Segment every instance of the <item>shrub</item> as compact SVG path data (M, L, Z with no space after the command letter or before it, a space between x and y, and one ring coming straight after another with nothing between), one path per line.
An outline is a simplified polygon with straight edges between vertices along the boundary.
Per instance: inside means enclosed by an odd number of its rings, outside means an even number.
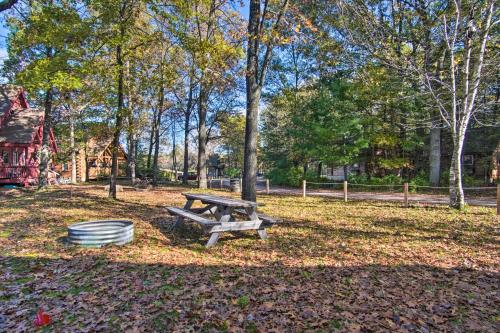
M240 169L236 168L227 168L224 173L230 178L234 178L239 177L241 173Z
M301 168L295 167L291 167L289 168L275 168L270 171L267 176L270 180L272 184L281 185L295 186L299 186L303 177L303 172Z
M303 168L299 167L290 167L286 168L275 168L270 171L265 175L269 178L272 184L279 185L284 185L288 186L299 187L304 179L309 182L327 182L327 179L318 177L317 173L313 170L308 170L304 176Z
M415 177L409 181L409 188L411 192L416 192L418 186L430 186L429 177L428 173L422 170Z

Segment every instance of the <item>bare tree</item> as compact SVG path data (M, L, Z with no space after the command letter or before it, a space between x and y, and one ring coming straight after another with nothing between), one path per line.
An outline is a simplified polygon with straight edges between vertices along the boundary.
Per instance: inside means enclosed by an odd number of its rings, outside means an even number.
M466 132L472 116L479 110L476 106L476 102L480 86L490 32L492 28L499 21L491 22L496 9L496 5L494 0L472 3L467 7L455 0L452 5L454 12L449 14L445 13L442 17L442 31L447 51L448 72L446 76L442 78L427 72L422 73L425 85L438 105L441 118L446 125L450 128L453 142L453 150L450 171L450 206L461 210L465 204L462 182L462 168L461 159Z
M421 11L427 10L425 17L433 23L422 24L419 28L432 35L432 41L421 43L401 35L396 34L384 20L383 13L379 7L361 1L352 3L339 2L339 7L344 15L348 15L350 19L342 32L348 41L363 53L371 54L385 65L396 69L410 81L417 79L438 110L438 117L427 121L431 128L445 126L450 129L453 145L452 157L450 169L450 207L462 209L465 203L462 182L462 168L461 159L465 137L469 123L476 113L483 111L488 107L488 102L478 101L478 95L482 87L481 83L488 75L496 75L496 71L484 72L484 68L495 68L499 65L497 53L488 54L495 43L496 37L490 40L492 30L499 22L496 15L497 3L493 0L471 2L454 0L450 1L431 1L424 6L419 1L401 2L398 10L402 12L415 13L422 17ZM411 55L397 56L394 51L394 45L390 43L395 37L415 48L422 47L422 52L415 52ZM430 66L429 57L435 57L434 66Z

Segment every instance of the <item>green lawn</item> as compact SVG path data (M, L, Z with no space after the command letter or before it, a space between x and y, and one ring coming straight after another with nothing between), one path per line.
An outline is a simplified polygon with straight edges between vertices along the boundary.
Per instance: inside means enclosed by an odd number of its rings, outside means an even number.
M172 187L148 192L120 191L118 201L110 201L101 188L87 186L74 191L71 197L67 186L36 194L14 190L0 192L0 331L32 331L36 311L42 307L52 317L53 323L41 331L187 331L246 331L250 332L285 331L390 331L429 332L442 331L465 332L496 332L500 326L499 263L499 220L493 209L473 207L458 213L443 207L414 207L406 209L392 203L350 202L321 198L262 196L258 198L263 213L284 219L281 224L269 230L269 241L261 241L256 233L224 234L213 249L204 249L207 238L195 224L170 233L171 220L161 209L167 205L181 205L184 201L181 192L187 189ZM128 246L87 249L65 245L66 226L77 221L112 217L133 219L136 229L136 240Z

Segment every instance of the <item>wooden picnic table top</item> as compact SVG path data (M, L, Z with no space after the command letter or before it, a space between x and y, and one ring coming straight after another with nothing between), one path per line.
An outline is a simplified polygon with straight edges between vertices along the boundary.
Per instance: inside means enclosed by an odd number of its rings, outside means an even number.
M252 207L255 208L258 204L255 202L242 200L225 197L205 194L193 193L181 193L188 199L195 200L199 200L205 203L220 205L227 207L248 208Z

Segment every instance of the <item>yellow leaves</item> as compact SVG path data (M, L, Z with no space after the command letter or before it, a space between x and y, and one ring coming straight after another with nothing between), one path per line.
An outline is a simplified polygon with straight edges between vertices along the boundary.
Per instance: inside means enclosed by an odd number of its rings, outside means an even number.
M305 26L313 32L317 32L318 30L312 23L309 19L306 18L304 22Z

